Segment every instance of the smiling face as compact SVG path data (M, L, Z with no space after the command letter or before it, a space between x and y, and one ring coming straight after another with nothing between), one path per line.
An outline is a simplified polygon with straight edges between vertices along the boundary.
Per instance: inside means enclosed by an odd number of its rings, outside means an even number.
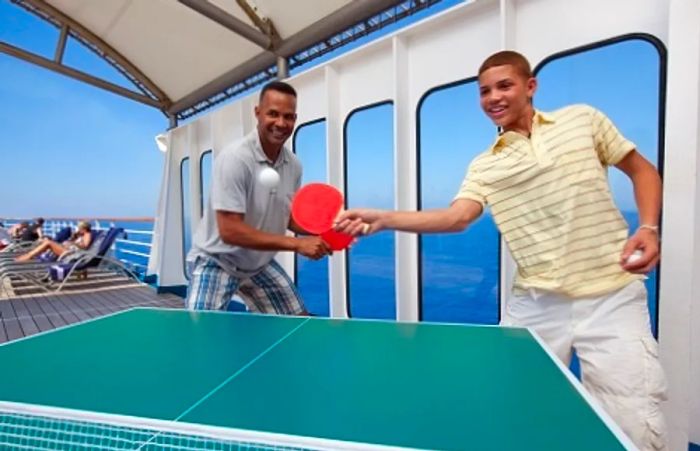
M530 132L532 119L534 112L532 101L537 85L536 79L532 77L526 77L512 65L506 64L491 67L482 72L479 76L480 102L482 109L491 120L505 131L516 131L527 134Z
M293 131L296 120L296 97L290 94L274 90L268 90L264 94L260 101L259 105L255 107L255 113L258 123L257 127L261 143L268 156L275 158L285 141L289 138Z

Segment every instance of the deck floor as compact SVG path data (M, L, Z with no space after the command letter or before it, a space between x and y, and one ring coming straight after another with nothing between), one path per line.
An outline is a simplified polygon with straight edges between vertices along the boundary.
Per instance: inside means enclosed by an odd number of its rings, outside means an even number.
M150 286L142 286L120 287L84 292L41 294L30 296L23 296L0 300L0 343L9 341L97 317L135 307L183 308L183 300L174 294L157 294Z

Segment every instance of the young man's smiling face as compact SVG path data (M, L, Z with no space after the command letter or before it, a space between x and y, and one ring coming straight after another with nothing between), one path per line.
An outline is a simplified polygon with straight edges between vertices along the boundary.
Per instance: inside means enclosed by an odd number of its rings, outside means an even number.
M523 76L513 65L508 64L490 67L479 75L480 103L483 110L494 123L505 131L530 131L530 122L534 113L531 100L534 95L537 85L535 78Z
M258 123L257 127L261 142L264 147L271 147L278 150L290 136L292 134L296 120L296 97L290 94L274 90L268 90L264 95L259 104L255 109L255 113Z

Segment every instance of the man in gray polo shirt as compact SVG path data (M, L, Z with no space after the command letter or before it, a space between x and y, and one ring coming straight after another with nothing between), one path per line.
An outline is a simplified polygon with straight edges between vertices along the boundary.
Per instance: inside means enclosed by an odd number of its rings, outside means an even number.
M293 315L307 313L293 282L274 258L277 251L292 251L313 259L318 259L330 253L330 248L317 236L290 237L286 235L286 230L303 233L290 217L291 199L300 186L302 170L298 159L284 144L293 131L296 119L296 92L289 84L276 81L263 86L255 112L258 127L235 146L224 150L215 158L209 203L204 207L203 218L194 236L193 245L187 259L191 270L190 287L185 307L192 310L226 309L234 294L238 294L244 301L249 311Z

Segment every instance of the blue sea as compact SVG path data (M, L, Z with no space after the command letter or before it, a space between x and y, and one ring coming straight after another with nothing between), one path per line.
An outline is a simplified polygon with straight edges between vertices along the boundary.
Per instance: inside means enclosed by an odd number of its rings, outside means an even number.
M478 324L499 324L499 236L491 216L485 215L465 232L457 234L424 235L420 239L421 252L419 262L421 270L420 293L421 316L424 321L450 322ZM395 270L394 253L395 233L383 232L359 241L348 254L348 306L351 317L395 319ZM329 316L328 281L328 260L313 261L297 256L297 284L309 311L321 316ZM653 270L645 282L649 293L649 306L653 332L656 336L657 288L657 271ZM623 212L632 232L637 229L638 223L637 212Z
M421 318L426 321L479 324L499 324L499 236L490 215L484 215L464 233L425 235L420 237L419 279ZM394 250L396 234L392 232L383 232L360 240L347 254L349 312L352 317L365 318L392 319L396 317L395 264ZM320 316L329 316L328 259L314 261L297 256L296 280L301 294L310 312ZM152 237L153 221L103 221L98 225L102 227L119 226L126 230L128 242L118 241L116 248L116 257L130 264L135 271L143 275L148 262ZM657 271L653 270L646 281L653 330L656 335L657 289ZM638 223L636 212L623 212L631 231L636 230Z
M114 256L126 264L129 268L140 276L144 276L148 263L151 247L153 227L153 221L147 221L99 220L97 221L91 221L92 226L97 228L104 229L111 227L120 227L125 230L125 234L117 240L115 247ZM47 233L50 235L54 234L60 227L67 225L75 227L78 219L72 218L64 219L50 219L45 227Z
M144 276L148 263L148 256L136 255L134 253L150 255L152 241L153 221L116 221L109 224L110 226L121 227L125 229L125 239L129 241L140 243L140 244L119 241L116 246L115 255L119 260L130 262L132 269L138 274Z

